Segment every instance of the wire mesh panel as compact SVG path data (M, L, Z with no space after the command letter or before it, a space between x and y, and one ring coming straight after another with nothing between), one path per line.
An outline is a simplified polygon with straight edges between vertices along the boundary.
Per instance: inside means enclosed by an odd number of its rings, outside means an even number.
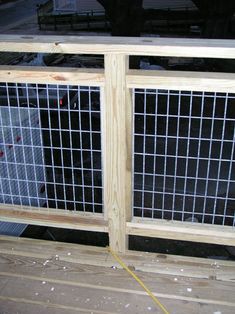
M100 108L100 93L98 88L74 86L15 84L0 83L0 203L63 209L92 212L102 212L102 184L101 151Z
M162 90L134 90L134 116L133 189L133 216L173 220L188 221L213 224L228 225L235 226L235 153L234 149L235 143L235 94L207 93Z

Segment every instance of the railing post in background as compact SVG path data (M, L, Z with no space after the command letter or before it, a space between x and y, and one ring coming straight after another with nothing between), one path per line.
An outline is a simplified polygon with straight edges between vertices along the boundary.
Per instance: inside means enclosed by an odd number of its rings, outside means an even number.
M131 91L127 89L126 82L126 74L129 67L129 58L127 55L115 53L105 54L105 87L102 94L102 111L103 161L104 195L104 209L105 217L108 221L109 237L109 242L110 246L114 251L124 253L128 246L128 241L126 233L126 221L130 221L131 217L131 150L132 110Z

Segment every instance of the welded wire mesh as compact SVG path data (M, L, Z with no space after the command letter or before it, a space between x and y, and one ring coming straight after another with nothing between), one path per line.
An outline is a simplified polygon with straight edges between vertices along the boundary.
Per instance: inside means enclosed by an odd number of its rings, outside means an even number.
M133 185L133 216L172 220L189 221L213 224L228 225L235 225L235 153L234 149L235 143L235 94L230 94L160 90L134 90L134 110Z
M0 83L0 199L1 203L93 212L102 212L102 183L101 150L100 109L100 93L98 88L94 87L20 84Z

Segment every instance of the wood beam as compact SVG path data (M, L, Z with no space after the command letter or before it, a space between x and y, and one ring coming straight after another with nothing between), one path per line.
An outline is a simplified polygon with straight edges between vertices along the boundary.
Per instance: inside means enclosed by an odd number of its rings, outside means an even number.
M91 231L100 232L108 232L107 224L104 220L102 215L87 215L87 214L68 212L70 211L59 210L55 211L50 209L40 208L23 207L15 205L8 205L0 204L0 220L9 222L20 223L35 225L47 226L61 228L66 228L70 229Z
M126 82L125 78L128 67L128 58L126 55L114 54L105 55L105 88L103 92L102 111L103 158L104 194L104 200L105 216L108 220L109 230L110 247L117 252L125 252L127 245L127 238L125 232L126 220L131 219L131 135L130 131L131 109L131 99L130 92L126 87Z
M235 73L221 73L197 72L175 71L137 70L130 70L127 75L127 86L130 88L140 88L159 89L187 91L201 91L214 92L235 93Z
M9 66L2 65L0 68L0 78L2 82L15 83L47 84L73 85L92 86L104 86L104 69L72 68L49 67L15 66Z
M226 58L234 59L235 55L235 42L232 40L206 39L164 38L133 37L131 38L124 37L80 36L67 36L13 35L6 34L8 35L0 35L0 51L48 53L81 54L104 54L113 53L130 55L153 56L183 57Z
M127 234L132 235L142 236L149 237L155 237L167 239L186 241L191 241L195 242L217 244L222 245L235 246L235 233L233 227L194 223L187 222L171 221L166 221L155 219L154 220L133 218L132 222L127 222Z

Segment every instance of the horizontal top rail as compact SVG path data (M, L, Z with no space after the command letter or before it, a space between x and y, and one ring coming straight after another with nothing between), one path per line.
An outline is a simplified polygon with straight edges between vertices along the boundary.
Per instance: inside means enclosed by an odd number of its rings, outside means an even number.
M130 38L124 37L112 37L108 36L104 37L99 36L95 37L72 36L40 36L18 35L0 35L0 51L25 52L58 53L73 54L77 53L92 54L108 54L113 53L131 55L159 56L190 57L221 58L226 58L235 59L235 41L233 40L196 39L174 38L166 38L134 37Z

